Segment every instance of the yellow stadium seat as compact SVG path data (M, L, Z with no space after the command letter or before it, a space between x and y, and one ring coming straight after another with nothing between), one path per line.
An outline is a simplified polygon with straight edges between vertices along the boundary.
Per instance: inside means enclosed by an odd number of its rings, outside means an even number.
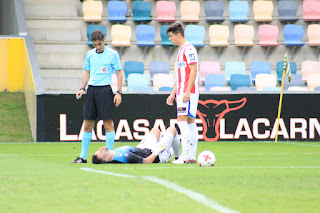
M199 1L181 1L180 7L181 19L182 22L198 22L200 21L199 17L200 11L200 5Z
M253 2L253 6L254 20L257 22L270 22L274 19L272 19L273 7L273 2L271 1L255 1Z
M101 16L103 9L102 2L100 1L84 1L82 6L83 14L84 15L83 18L85 22L98 22L102 21L102 17Z
M130 41L132 32L131 31L131 27L127 25L115 24L117 25L112 25L111 29L112 45L112 46L125 47L131 46L131 42Z
M229 46L228 40L229 36L229 29L227 25L211 25L209 28L210 45L212 46L219 47L224 47Z

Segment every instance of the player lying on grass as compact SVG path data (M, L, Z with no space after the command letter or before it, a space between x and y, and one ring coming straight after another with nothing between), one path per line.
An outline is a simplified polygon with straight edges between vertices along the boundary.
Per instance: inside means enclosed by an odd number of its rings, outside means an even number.
M110 150L106 147L101 147L92 157L92 164L117 163L139 163L143 164L158 163L167 163L171 159L171 155L170 150L172 146L176 159L179 157L180 149L180 140L178 136L177 131L174 127L168 127L162 137L159 128L153 128L136 147L129 146L125 146L119 147L113 150Z

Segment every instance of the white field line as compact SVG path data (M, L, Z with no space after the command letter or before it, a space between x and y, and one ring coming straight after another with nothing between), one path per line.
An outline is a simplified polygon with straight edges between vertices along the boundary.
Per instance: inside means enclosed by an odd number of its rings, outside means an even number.
M287 142L282 142L279 144L287 144L296 145L305 146L316 147L320 147L320 145L318 144L303 144L297 143L291 142L293 143Z
M135 177L136 178L141 178L153 182L170 189L185 195L198 202L210 208L223 213L236 213L239 211L235 211L221 205L215 201L209 198L204 195L187 189L174 183L172 183L168 181L163 180L153 176L141 176L143 177L129 175L125 174L117 173L106 171L96 170L89 168L81 168L81 170L98 173L116 176L118 177L131 178Z
M226 167L216 166L214 167L201 167L201 169L320 169L320 166L278 166L274 166L258 167L260 166L254 167ZM200 168L199 166L195 166L191 167L188 166L184 167L179 167L171 166L165 167L167 166L162 166L160 167L146 167L140 168L134 167L122 167L119 169L125 169L129 170L133 169L138 170L151 170L170 169L196 169Z

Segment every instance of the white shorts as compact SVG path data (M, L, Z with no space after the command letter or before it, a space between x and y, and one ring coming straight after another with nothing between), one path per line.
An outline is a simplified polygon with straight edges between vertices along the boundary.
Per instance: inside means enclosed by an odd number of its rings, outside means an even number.
M177 97L176 101L177 103L177 116L184 115L188 115L189 117L196 118L198 102L199 98L199 94L192 94L194 93L190 94L190 98L188 102L184 103L183 102L183 95L185 94L177 95Z
M143 139L136 147L142 149L146 148L152 150L156 146L157 142L158 142L156 137L154 136L156 135L151 134L147 134Z

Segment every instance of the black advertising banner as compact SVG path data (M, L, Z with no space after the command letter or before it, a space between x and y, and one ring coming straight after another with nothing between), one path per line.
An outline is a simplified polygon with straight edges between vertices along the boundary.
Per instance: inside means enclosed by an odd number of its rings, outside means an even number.
M199 140L210 141L254 141L258 140L269 141L274 140L276 132L276 121L278 110L279 94L201 94L199 100L197 115L197 124L199 132ZM114 109L114 119L116 135L116 140L123 141L132 141L141 140L146 133L154 126L158 127L163 130L168 126L176 124L176 106L170 106L166 105L167 94L122 94L123 103L118 107ZM81 141L83 128L82 125L82 117L83 99L77 100L74 94L53 95L47 94L38 96L37 105L37 141L41 142L52 141ZM318 110L320 106L319 94L284 94L281 117L279 121L278 140L320 141L320 127ZM103 121L97 119L93 136L93 141L100 141L105 140L103 125Z

